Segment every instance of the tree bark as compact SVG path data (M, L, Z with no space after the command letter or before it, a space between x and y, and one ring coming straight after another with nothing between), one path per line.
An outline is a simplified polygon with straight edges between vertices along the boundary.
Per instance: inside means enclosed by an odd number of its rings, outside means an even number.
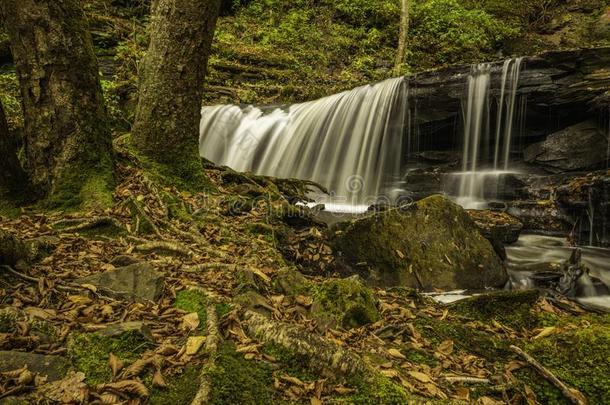
M106 197L112 183L113 162L110 132L99 79L98 65L93 50L91 38L84 14L77 0L0 0L0 11L8 31L13 55L20 84L25 123L25 169L35 190L42 196L46 194L51 205L75 205L88 200L100 202L102 197Z
M138 149L154 161L180 168L186 177L194 170L202 171L198 152L197 143L204 78L220 4L220 0L154 0L152 6L152 14L150 26L150 45L144 60L139 92L139 99L133 131L133 138Z
M9 131L2 103L0 102L0 190L0 198L4 195L10 198L21 194L26 191L26 177L17 157L16 147Z
M400 19L398 45L395 61L394 70L395 75L399 75L403 63L405 59L407 47L406 46L408 37L409 19L409 0L400 0L401 4L401 8Z

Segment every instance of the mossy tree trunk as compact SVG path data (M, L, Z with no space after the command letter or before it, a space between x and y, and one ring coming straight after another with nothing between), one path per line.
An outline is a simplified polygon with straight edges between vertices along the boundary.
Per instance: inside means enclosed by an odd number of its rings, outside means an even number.
M405 59L407 48L408 31L409 23L409 0L400 0L401 6L398 45L395 59L394 72L396 75L400 74L400 71Z
M113 180L113 164L110 132L100 84L98 66L86 20L78 0L0 0L0 11L10 38L11 47L20 83L25 124L25 168L34 189L40 197L48 196L47 202L55 206L73 206L84 202L103 203L108 202L110 186Z
M178 174L186 178L197 176L197 172L202 172L197 145L204 77L220 4L220 0L154 0L152 4L152 16L150 26L150 45L144 61L139 91L139 99L133 131L133 137L136 147L149 158L159 163L166 164L176 169Z
M9 131L2 104L0 101L0 192L0 197L6 196L10 198L20 196L26 191L27 185L25 175L17 157L16 147Z

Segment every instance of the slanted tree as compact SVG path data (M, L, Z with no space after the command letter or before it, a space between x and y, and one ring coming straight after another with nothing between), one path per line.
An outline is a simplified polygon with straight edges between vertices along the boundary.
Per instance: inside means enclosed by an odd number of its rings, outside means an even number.
M111 137L99 77L98 66L85 16L78 0L0 0L0 15L4 20L9 37L20 85L25 126L24 133L25 168L35 192L53 206L71 206L83 203L104 204L111 201L110 187L113 181L113 163Z
M409 0L400 0L401 6L399 32L397 52L396 53L394 67L394 74L398 75L405 60L406 53L407 49L407 45L409 24Z
M17 153L15 143L10 134L2 104L0 101L0 192L0 197L21 197L27 188L26 177L24 172L17 157Z
M220 0L154 0L152 4L149 47L143 62L142 73L139 89L139 99L133 131L133 139L136 147L147 157L172 169L174 174L187 180L199 178L202 170L197 145L201 106L203 95L203 83L220 4Z

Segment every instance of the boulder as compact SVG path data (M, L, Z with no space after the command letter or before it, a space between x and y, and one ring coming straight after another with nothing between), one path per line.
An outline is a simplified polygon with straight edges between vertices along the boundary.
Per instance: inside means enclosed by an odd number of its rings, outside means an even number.
M65 375L69 368L69 362L64 357L52 355L46 355L14 351L0 351L0 372L12 371L21 368L26 365L31 372L36 373L42 376L47 376L49 382L61 379Z
M524 151L524 158L525 162L540 164L553 171L571 171L592 169L604 166L607 161L608 140L606 134L592 121L586 121L575 125L571 126L548 136L546 140L529 146Z
M483 237L475 223L463 208L442 196L436 195L422 200L408 207L393 209L336 225L332 241L334 249L349 266L366 273L370 282L386 286L402 286L430 290L478 289L501 286L509 279L501 260L488 240Z
M91 284L97 287L106 293L114 296L119 299L140 300L155 301L159 299L162 293L164 280L163 274L157 271L149 263L137 263L128 266L81 278L75 281L80 284Z
M468 210L468 213L475 222L484 237L489 240L497 240L505 244L511 244L517 242L518 239L523 228L523 223L511 215L504 212L499 212L488 210Z

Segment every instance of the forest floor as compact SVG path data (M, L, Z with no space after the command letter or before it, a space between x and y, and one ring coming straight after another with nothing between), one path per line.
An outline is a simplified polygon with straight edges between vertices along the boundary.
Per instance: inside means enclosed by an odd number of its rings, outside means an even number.
M209 165L207 191L185 191L170 185L156 169L131 154L124 137L115 141L119 162L114 207L86 212L50 212L37 208L25 208L0 221L0 228L28 242L31 249L29 260L0 268L0 402L192 403L193 398L214 404L321 403L396 404L409 403L568 403L566 395L596 403L610 403L610 315L590 313L567 299L550 299L535 291L489 293L450 305L441 304L413 290L368 288L358 277L339 278L323 224L317 223L308 210L290 204L305 194L306 183L242 174ZM562 392L518 353L519 348L536 358L550 373L573 389Z

